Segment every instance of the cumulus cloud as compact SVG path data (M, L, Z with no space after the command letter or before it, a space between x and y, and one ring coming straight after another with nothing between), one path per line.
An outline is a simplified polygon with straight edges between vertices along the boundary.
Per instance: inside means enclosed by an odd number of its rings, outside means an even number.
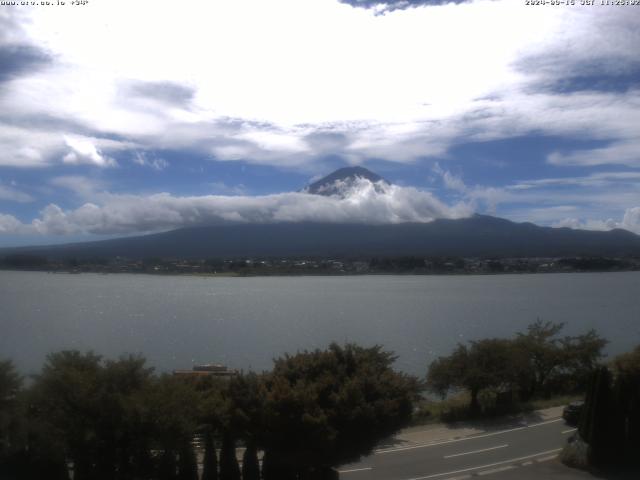
M147 196L127 195L104 195L102 204L86 203L75 210L64 210L57 205L52 204L43 209L39 217L28 224L17 223L10 219L5 219L5 232L20 229L45 234L62 235L80 233L103 234L121 234L157 231L189 226L230 222L253 223L302 222L357 223L377 224L411 222L428 222L438 218L457 218L470 215L472 211L468 205L461 203L449 206L434 197L431 193L407 187L392 186L383 182L373 183L363 178L352 184L347 195L330 197L297 192L258 196L228 196L216 195L179 197L164 193Z
M30 228L23 224L16 218L14 216L0 213L0 233L7 234L11 234L22 233Z
M627 229L636 233L640 234L640 207L634 207L626 210L620 227Z

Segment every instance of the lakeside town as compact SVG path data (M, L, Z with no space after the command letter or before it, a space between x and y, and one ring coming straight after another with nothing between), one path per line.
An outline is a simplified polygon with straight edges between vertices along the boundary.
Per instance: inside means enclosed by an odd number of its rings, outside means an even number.
M640 271L640 257L601 257L583 256L569 257L493 258L432 257L410 256L359 258L245 258L223 259L167 259L159 258L131 259L122 257L85 259L72 258L56 260L25 254L13 254L0 259L0 269L13 270L28 270L73 273L115 273L180 274L218 276L336 275L404 274L427 275L452 274L506 274L529 273L559 273L611 271Z

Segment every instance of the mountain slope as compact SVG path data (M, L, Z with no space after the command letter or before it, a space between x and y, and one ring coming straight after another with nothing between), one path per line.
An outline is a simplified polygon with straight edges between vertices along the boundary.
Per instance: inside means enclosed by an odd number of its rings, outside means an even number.
M317 256L316 257L393 255L454 256L542 257L588 255L640 255L640 236L624 230L615 230L604 232L542 227L527 223L517 223L490 216L476 215L465 219L441 219L428 223L409 223L378 225L309 223L249 224L222 225L187 228L157 234L102 241L44 247L32 247L0 250L0 255L19 252L46 256L50 258L111 258L118 256L134 259L150 257L179 258L218 258L279 256L284 257Z

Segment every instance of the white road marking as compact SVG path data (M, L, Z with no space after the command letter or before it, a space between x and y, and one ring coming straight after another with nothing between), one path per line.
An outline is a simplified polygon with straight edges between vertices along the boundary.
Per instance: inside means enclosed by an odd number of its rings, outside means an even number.
M445 459L457 457L472 454L484 452L508 447L510 445L506 444L503 444L505 445L501 445L473 451L449 455L448 456L444 456Z
M551 420L535 424L494 432L455 439L432 443L421 444L404 447L393 448L374 451L374 455L384 454L429 447L453 443L489 437L512 432L545 425L562 421L563 421L562 417L557 419Z
M450 472L446 472L442 473L419 477L414 477L407 480L423 480L449 475L453 475L470 471L476 470L480 470L486 468L490 468L495 466L513 463L523 460L553 453L556 453L563 449L559 448L553 450L545 451L530 455L494 463L480 466L472 467Z
M558 455L551 455L546 457L540 458L536 458L536 462L540 463L541 462L549 461L554 459L557 458Z
M571 429L565 430L560 433L564 434L571 433L577 431L577 428L575 428Z
M338 470L338 473L342 474L349 473L359 472L364 471L368 471L372 470L372 467L365 467L367 468L363 468L344 470Z
M494 469L482 471L477 473L477 475L482 476L497 473L504 471L510 470L516 468L516 467L512 465L508 465L508 466L499 467Z

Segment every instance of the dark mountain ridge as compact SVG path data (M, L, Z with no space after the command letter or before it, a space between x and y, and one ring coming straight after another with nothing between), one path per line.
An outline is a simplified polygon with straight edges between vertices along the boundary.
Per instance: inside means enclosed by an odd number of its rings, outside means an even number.
M503 257L617 256L640 255L640 237L626 230L590 231L543 227L528 223L516 223L500 218L483 215L475 215L469 218L455 219L439 219L429 223L406 223L381 225L317 223L232 224L184 228L167 232L134 237L53 246L25 247L0 250L0 256L18 253L43 256L52 259L76 258L80 259L124 257L130 259L140 259L152 257L183 259L208 258L271 257L354 257L416 255L422 256Z

